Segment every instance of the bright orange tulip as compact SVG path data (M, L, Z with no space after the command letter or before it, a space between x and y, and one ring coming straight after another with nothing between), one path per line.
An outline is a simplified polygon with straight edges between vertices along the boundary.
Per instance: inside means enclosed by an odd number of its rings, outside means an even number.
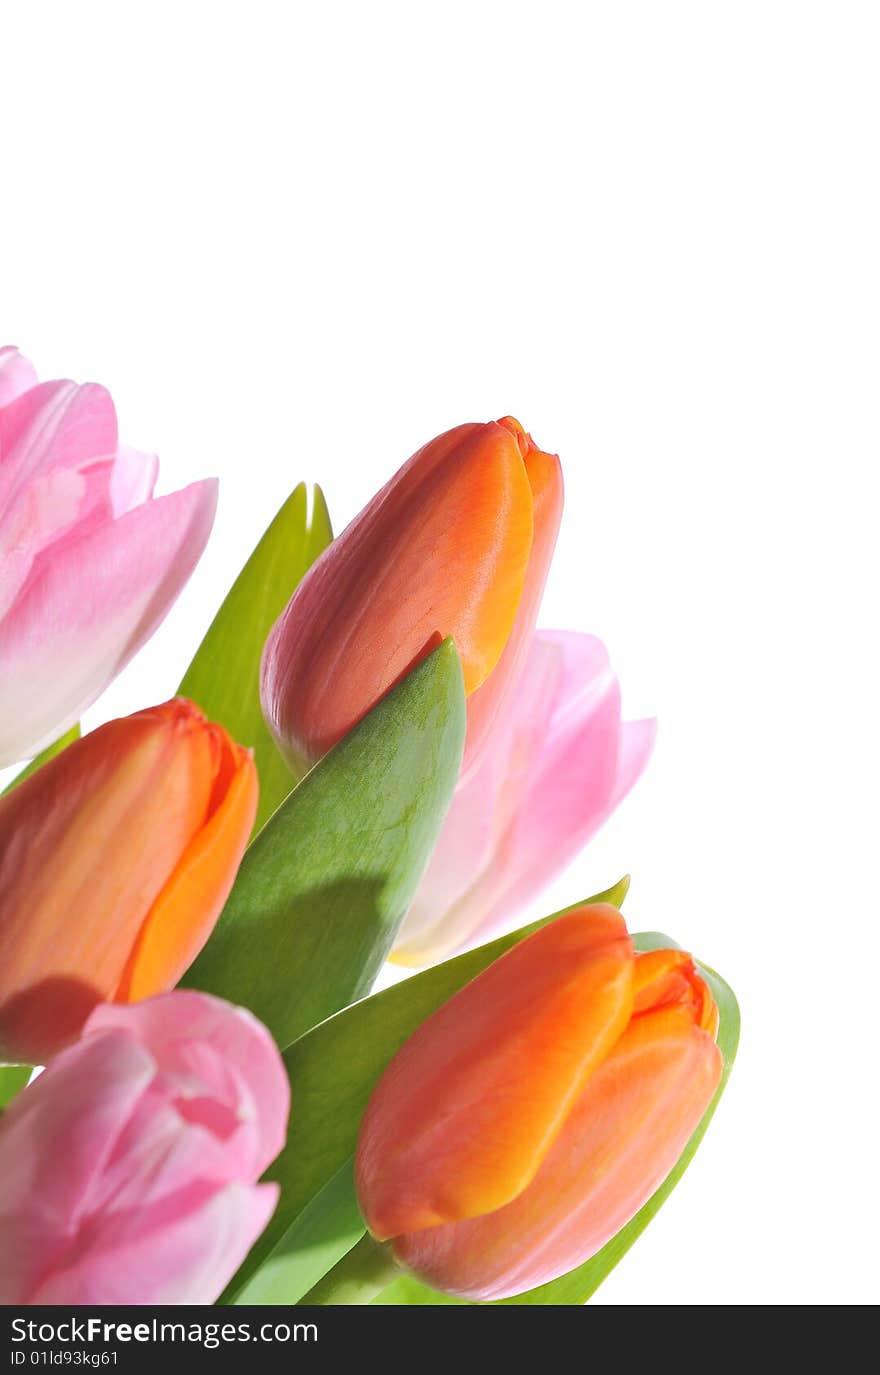
M170 988L177 982L208 938L229 893L254 820L258 789L253 757L187 700L180 699L108 723L76 742L0 800L0 1058L40 1063L76 1034L98 1001L133 1002Z
M464 424L424 445L397 473L321 556L300 584L267 640L262 669L262 700L267 722L295 771L302 773L342 737L393 685L446 636L453 635L460 655L469 702L468 759L476 754L528 648L562 513L562 479L558 458L540 451L518 422L508 417L496 423Z
M396 1259L435 1288L480 1302L506 1297L556 1278L589 1259L636 1213L671 1170L718 1089L722 1063L715 1037L718 1009L689 956L674 949L636 955L617 909L599 904L560 918L517 945L431 1016L399 1051L378 1083L362 1123L356 1162L357 1197L375 1239L390 1240Z

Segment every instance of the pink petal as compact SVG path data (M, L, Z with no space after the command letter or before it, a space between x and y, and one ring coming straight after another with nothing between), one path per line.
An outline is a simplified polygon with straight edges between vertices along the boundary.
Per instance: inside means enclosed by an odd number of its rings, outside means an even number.
M73 1305L94 1304L213 1304L269 1221L277 1203L278 1185L269 1184L260 1186L232 1185L211 1196L198 1211L182 1215L153 1234L120 1237L109 1245L98 1234L95 1245L47 1278L29 1301L35 1304Z
M620 693L603 645L595 637L566 632L539 632L533 639L525 669L511 699L496 724L484 758L460 786L418 894L399 936L394 958L411 965L432 962L489 935L496 926L510 926L532 899L568 864L605 821L644 767L653 741L653 722L620 727ZM482 824L474 821L482 809Z
M112 462L98 461L78 470L58 468L40 473L20 490L9 511L5 513L0 538L0 620L23 592L38 555L60 543L72 535L78 538L96 528L112 516L110 493Z
M189 577L207 542L216 509L217 483L207 479L174 494L148 502L80 538L71 539L38 560L24 592L0 625L0 766L38 751L74 723L157 628Z
M255 1167L254 1123L236 1123L234 1113L208 1092L200 1099L194 1084L189 1100L174 1097L174 1086L160 1075L140 1100L115 1145L90 1197L90 1213L101 1216L101 1244L151 1233L203 1205L205 1199L230 1183L252 1183L261 1172ZM93 1224L89 1224L89 1245L96 1240ZM196 1112L186 1112L190 1104Z
M90 1016L80 1040L52 1060L38 1081L23 1092L0 1122L0 1224L4 1241L0 1262L0 1301L23 1303L213 1303L267 1222L277 1202L277 1185L257 1186L254 1181L283 1145L289 1100L288 1076L268 1031L249 1014L208 995L187 991L161 996L135 1006L102 1006Z
M120 444L113 466L111 489L113 516L118 517L149 500L152 496L158 474L158 459L155 455L143 453Z
M407 915L401 937L411 938L415 932L432 927L464 897L475 880L491 864L503 820L499 801L503 796L505 776L514 766L515 737L513 733L503 728L493 732L477 763L460 782L415 898ZM404 953L397 949L396 957Z
M512 818L512 809L518 806L526 772L546 730L556 696L560 667L560 653L533 640L526 667L513 692L506 697L489 737L474 766L461 779L420 887L406 918L395 949L395 959L419 964L428 957L420 952L425 938L435 950L433 929L443 922L444 936L454 944L452 914L481 876L490 871L499 841Z
M27 1302L31 1287L75 1233L119 1137L156 1071L149 1053L130 1036L115 1030L95 1036L87 1047L77 1044L57 1056L50 1067L13 1102L0 1121L0 1233L4 1240L0 1253L0 1303ZM63 1146L63 1168L59 1158L60 1142Z
M37 385L38 379L36 371L31 363L13 346L2 346L0 350L0 408L6 406L19 395Z
M657 729L657 722L655 718L622 723L621 737L616 779L611 804L611 810L615 809L624 798L644 771L655 744Z
M105 389L92 385L81 387L69 382L52 382L36 386L0 412L0 619L5 615L24 588L36 557L75 527L82 532L111 517L110 483L117 424L112 401Z
M259 1175L284 1146L290 1103L290 1087L278 1051L268 1031L251 1013L206 994L188 990L180 990L130 1006L105 1005L94 1010L83 1033L89 1035L116 1026L127 1026L147 1044L165 1078L197 1082L201 1095L211 1090L241 1114L251 1110L260 1139L260 1152L254 1166ZM229 1079L229 1071L238 1071L234 1082Z
M493 900L484 904L478 933L516 916L567 863L578 853L609 816L618 757L620 730L620 694L616 680L584 714L562 725L535 764L516 817L497 850L492 887Z
M0 511L6 512L25 485L39 475L57 468L77 470L97 459L112 459L117 452L118 436L115 409L109 391L96 384L78 385L69 381L53 381L36 385L0 411Z

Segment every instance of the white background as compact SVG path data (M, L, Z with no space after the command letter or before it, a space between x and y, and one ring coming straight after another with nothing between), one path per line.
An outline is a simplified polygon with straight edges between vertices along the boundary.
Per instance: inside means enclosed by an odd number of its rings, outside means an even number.
M643 784L542 906L548 911L632 872L631 925L665 929L727 975L742 999L744 1038L731 1086L704 1145L677 1193L595 1299L607 1303L814 1303L876 1300L876 1089L878 685L875 546L880 308L878 164L878 8L862 3L354 4L92 4L5 4L0 23L0 334L31 355L44 375L103 381L114 391L126 440L161 454L163 491L208 473L223 479L216 535L195 577L163 629L91 714L92 723L169 695L221 595L283 497L301 477L323 482L338 529L417 445L451 424L514 412L565 464L568 512L541 621L598 632L612 649L629 714L659 714L659 748Z

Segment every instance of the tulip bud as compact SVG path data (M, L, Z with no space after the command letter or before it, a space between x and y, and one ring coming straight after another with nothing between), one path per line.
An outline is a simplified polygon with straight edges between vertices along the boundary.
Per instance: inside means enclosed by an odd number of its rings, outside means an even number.
M0 1303L10 1305L213 1304L265 1226L276 1205L279 1185L256 1182L284 1144L289 1107L289 1084L280 1055L266 1029L250 1013L203 994L181 990L131 1007L102 1006L92 1013L79 1040L60 1053L0 1118Z
M253 823L259 790L252 756L187 700L178 699L102 726L69 747L0 800L0 1059L41 1062L77 1033L97 1002L132 1002L173 987L207 940L229 893Z
M373 1237L390 1242L396 1260L433 1287L470 1300L489 1301L511 1296L556 1278L586 1261L632 1218L669 1173L708 1107L720 1080L722 1060L714 1039L718 1011L690 956L672 949L636 955L619 912L600 904L562 917L518 944L430 1017L391 1060L373 1094L362 1123L355 1163L359 1203Z
M261 690L266 721L294 770L302 773L357 723L400 678L446 636L455 638L470 702L466 760L474 759L518 670L534 624L561 517L562 483L558 459L539 450L517 421L507 418L496 423L462 425L432 440L411 458L320 557L298 587L267 640L263 659Z

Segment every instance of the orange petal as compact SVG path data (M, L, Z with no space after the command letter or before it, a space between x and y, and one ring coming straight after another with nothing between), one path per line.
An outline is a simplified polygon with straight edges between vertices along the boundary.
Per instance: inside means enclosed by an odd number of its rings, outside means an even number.
M516 437L498 424L469 424L445 433L417 452L322 555L299 587L268 638L262 669L263 704L271 729L296 768L323 755L442 637L453 635L462 661L466 691L472 694L495 668L510 634L524 586L533 541L532 493Z
M587 1261L633 1217L671 1171L710 1103L721 1076L722 1058L711 1037L695 1027L688 1008L672 1007L636 1016L609 1056L593 1072L532 1183L509 1204L488 1215L399 1237L394 1243L395 1256L437 1289L478 1301L498 1300L550 1281Z
M118 1002L133 1002L167 990L176 984L209 938L231 889L254 822L258 797L257 773L251 753L234 744L219 726L210 727L222 750L218 766L218 781L208 819L191 841L144 922L114 1000Z
M46 1055L76 1031L95 1003L112 997L144 918L205 818L214 774L213 746L202 730L203 717L188 703L175 702L108 723L70 746L0 801L0 1050L42 1063Z
M534 532L530 557L522 594L513 627L498 663L489 677L468 700L468 722L463 774L467 772L479 756L495 721L501 703L519 676L530 646L561 522L564 496L561 466L557 456L541 451L519 423L510 416L497 422L514 436L521 452L532 493Z
M718 1026L718 1010L708 986L699 974L691 956L680 950L665 949L637 954L634 977L634 1016L663 1007L676 1005L690 1009L696 1025L714 1037Z
M498 1209L530 1182L590 1074L615 1044L630 1016L633 954L623 919L613 907L598 904L559 919L517 945L433 1014L397 1053L379 1082L363 1120L357 1153L356 1176L359 1200L370 1230L380 1239Z

